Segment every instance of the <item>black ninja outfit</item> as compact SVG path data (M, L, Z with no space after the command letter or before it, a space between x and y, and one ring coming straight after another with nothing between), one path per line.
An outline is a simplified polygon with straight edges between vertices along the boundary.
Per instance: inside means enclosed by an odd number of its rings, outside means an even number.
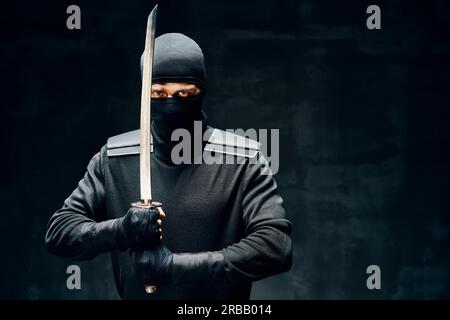
M163 243L173 254L173 263L170 276L164 284L159 285L156 294L146 294L143 287L143 281L135 262L123 244L123 230L118 232L117 224L110 222L125 216L131 204L139 198L139 130L133 131L109 138L106 145L91 159L85 175L71 195L66 199L63 206L50 218L46 236L46 243L50 252L59 256L78 260L90 259L103 252L111 252L114 273L119 294L124 299L249 299L252 282L288 270L291 265L292 246L290 236L291 224L286 218L282 198L278 195L276 183L272 176L260 174L268 165L259 151L256 141L245 139L250 148L245 148L238 144L233 145L221 135L223 131L215 129L204 149L205 155L222 156L225 164L187 164L175 165L170 161L169 134L173 128L181 126L190 130L192 120L202 120L206 129L206 119L202 116L201 103L203 95L190 100L169 101L179 107L173 114L167 109L170 105L152 104L153 126L152 186L154 199L161 202L167 215L163 225ZM153 82L188 82L195 83L204 90L207 85L202 51L194 41L180 34L165 34L155 40L155 48ZM255 164L249 161L257 156L264 160ZM190 107L182 110L183 103Z

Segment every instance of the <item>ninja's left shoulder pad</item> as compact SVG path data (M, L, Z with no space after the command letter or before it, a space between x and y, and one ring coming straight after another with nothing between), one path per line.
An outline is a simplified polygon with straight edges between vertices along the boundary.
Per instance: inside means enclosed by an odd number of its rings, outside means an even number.
M206 145L205 146L204 150L217 153L240 156L242 157L253 158L257 155L260 150L260 143L257 141L244 136L239 135L235 133L217 129L211 129L210 136Z

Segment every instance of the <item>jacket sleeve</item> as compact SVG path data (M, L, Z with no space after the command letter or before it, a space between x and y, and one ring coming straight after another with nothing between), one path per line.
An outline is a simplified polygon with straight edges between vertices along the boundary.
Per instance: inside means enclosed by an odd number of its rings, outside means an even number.
M261 164L249 164L245 181L243 185L243 199L242 203L243 213L243 220L245 228L245 236L241 241L222 250L227 269L227 275L230 281L234 277L249 281L255 281L270 276L287 271L291 268L292 258L292 244L290 236L292 226L289 220L287 220L285 211L282 205L283 201L277 191L277 185L270 170L267 160L261 156Z
M105 146L104 148L92 158L87 167L87 171L75 190L72 193L64 202L63 206L52 215L48 223L45 237L45 241L48 251L53 254L64 258L68 258L74 260L83 260L90 259L101 253L117 248L117 240L115 236L115 230L119 227L114 220L100 222L105 216L105 199L105 184L103 171L107 157Z
M287 271L291 268L292 260L292 244L290 236L292 225L286 218L285 211L282 205L283 201L277 192L277 185L270 171L267 160L261 156L262 163L248 165L245 180L240 187L243 193L242 203L243 219L245 227L245 236L238 242L219 251L190 254L173 254L172 280L174 283L200 281L211 281L211 280L236 284L255 281L270 276Z

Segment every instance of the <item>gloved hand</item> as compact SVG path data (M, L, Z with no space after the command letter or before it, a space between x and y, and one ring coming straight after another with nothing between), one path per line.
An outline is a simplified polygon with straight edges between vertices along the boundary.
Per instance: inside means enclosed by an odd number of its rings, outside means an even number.
M131 207L123 218L119 218L120 225L117 229L120 234L118 238L120 247L123 249L129 248L134 249L152 248L159 244L160 240L162 237L162 219L165 215L161 208L151 208Z
M151 284L155 285L160 284L170 283L173 260L173 254L164 244L160 244L156 247L149 250L137 250L133 252L135 265L135 271L137 275L144 284Z
M160 207L150 209L135 207L131 207L124 217L98 222L83 223L78 231L79 237L79 241L85 249L85 257L94 257L98 254L115 250L137 249L150 248L159 244L162 237L162 219L166 216Z
M225 266L225 261L222 253L217 251L213 252L185 253L172 253L165 245L161 244L154 248L149 250L139 250L134 252L135 271L137 275L141 280L143 284L165 284L169 283L174 284L203 282L214 281L227 281L224 274Z

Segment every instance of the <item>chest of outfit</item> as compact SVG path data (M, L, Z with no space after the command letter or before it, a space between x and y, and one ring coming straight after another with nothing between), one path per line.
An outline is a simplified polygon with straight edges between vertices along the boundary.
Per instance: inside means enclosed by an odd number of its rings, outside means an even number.
M239 240L242 236L243 231L242 222L242 178L244 169L242 165L208 165L204 164L175 166L166 164L152 158L152 193L154 200L162 203L166 217L163 221L163 240L169 249L179 252L193 252L213 250L218 250ZM105 169L105 185L106 213L108 219L123 216L127 211L131 203L139 200L139 157L135 156L109 157L108 165Z

